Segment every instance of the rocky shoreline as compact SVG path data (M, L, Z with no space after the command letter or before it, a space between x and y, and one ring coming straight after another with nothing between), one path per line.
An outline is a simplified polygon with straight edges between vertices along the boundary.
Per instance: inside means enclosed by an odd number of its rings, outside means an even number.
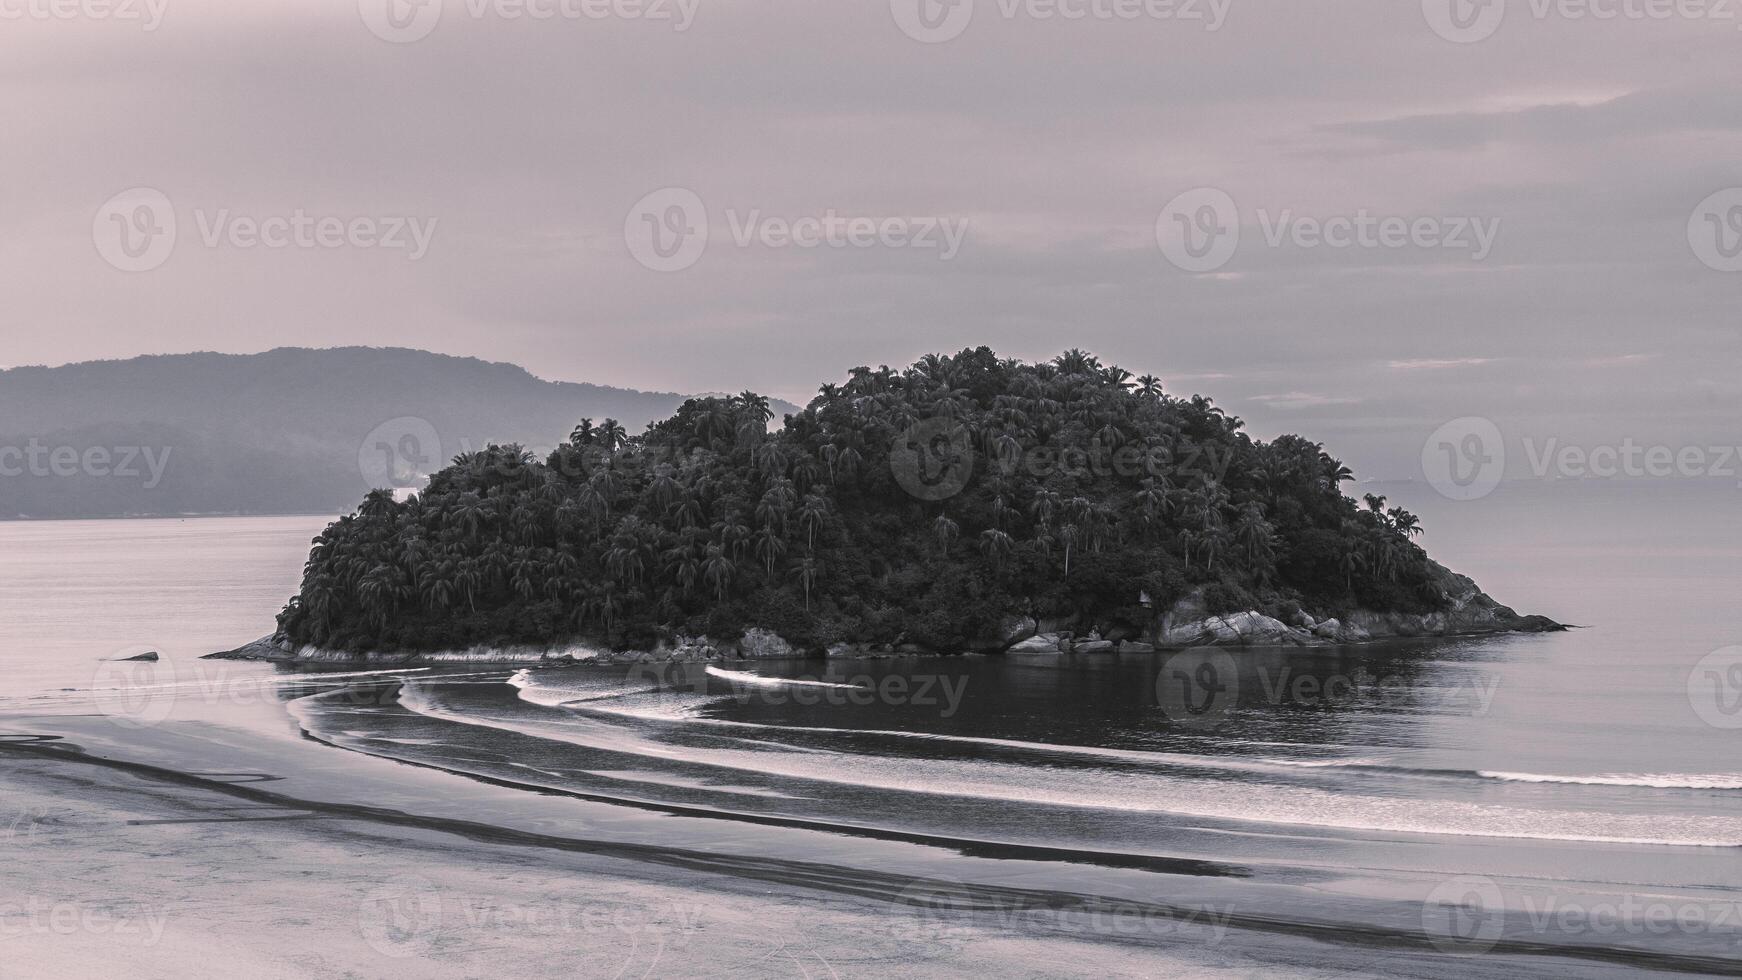
M1357 610L1340 617L1315 617L1301 610L1288 623L1254 610L1211 614L1199 592L1184 598L1141 629L1118 625L1103 631L1068 621L1012 616L997 633L964 652L987 654L1106 653L1140 654L1200 647L1319 648L1395 639L1564 631L1567 627L1543 616L1521 615L1482 592L1471 579L1441 568L1449 608L1425 614ZM651 650L615 651L579 640L542 646L480 646L448 651L341 651L297 645L280 636L270 636L204 658L307 664L406 666L454 664L547 665L807 659L822 656L833 658L879 658L943 654L916 644L835 644L825 651L801 649L768 629L752 629L737 641L717 641L707 637L677 636Z

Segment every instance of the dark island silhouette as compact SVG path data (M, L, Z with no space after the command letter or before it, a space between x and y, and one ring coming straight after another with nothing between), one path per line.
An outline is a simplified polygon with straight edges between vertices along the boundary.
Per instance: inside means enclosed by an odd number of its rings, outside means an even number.
M432 654L490 660L613 655L688 657L1067 649L1082 652L1216 644L1324 644L1384 637L1559 628L1546 618L1520 616L1431 560L1413 539L1421 529L1414 515L1371 494L1360 504L1341 492L1352 473L1318 444L1293 434L1262 443L1202 396L1174 397L1152 376L1137 377L1074 349L1047 363L1020 363L983 348L924 358L905 370L857 368L771 432L769 402L756 394L692 399L639 435L586 419L544 460L510 444L461 455L409 500L378 490L316 538L299 592L280 614L277 634L232 655L330 657Z

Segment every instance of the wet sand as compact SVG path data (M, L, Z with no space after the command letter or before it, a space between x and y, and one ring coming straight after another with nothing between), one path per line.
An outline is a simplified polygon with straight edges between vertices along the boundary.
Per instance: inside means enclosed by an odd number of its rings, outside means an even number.
M1080 896L1038 888L1042 878L1016 861L1008 887L959 893L933 888L892 859L878 871L878 847L894 855L915 845L848 840L859 868L757 855L761 828L744 827L743 848L700 848L691 818L625 813L621 808L507 790L319 746L195 724L122 731L101 718L12 719L0 739L0 951L0 977L120 975L168 978L222 972L257 977L696 976L758 977L1067 976L1412 976L1627 975L1623 965L1504 956L1448 957L1410 948L1382 948L1298 922L1249 922L1244 910L1220 922L1134 915L1129 908L1072 906ZM449 815L478 814L496 794L524 804L490 822ZM1001 917L973 904L1022 901L1023 913ZM576 823L550 819L549 813L586 810ZM333 771L354 776L332 786ZM210 766L185 765L196 754Z
M691 872L668 864L474 839L465 835L274 806L199 784L71 757L23 751L14 742L0 754L0 792L7 818L0 826L0 931L5 936L1 977L117 975L175 978L212 972L259 977L432 976L775 976L814 977L959 975L1056 976L1079 972L1087 962L1109 976L1226 976L1232 951L1217 956L1213 945L1169 949L1056 936L1020 935L914 917L884 901L832 894L753 877Z

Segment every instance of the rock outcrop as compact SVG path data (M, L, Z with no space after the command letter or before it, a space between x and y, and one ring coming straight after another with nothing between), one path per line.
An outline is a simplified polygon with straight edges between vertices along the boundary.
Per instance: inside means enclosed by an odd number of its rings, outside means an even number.
M736 645L736 652L739 657L745 659L790 659L804 657L791 643L769 629L754 628L747 631Z
M1317 619L1305 612L1291 615L1292 625L1252 610L1210 615L1199 592L1185 597L1157 619L1148 635L1154 646L1164 648L1200 646L1319 646L1365 642L1379 639L1557 631L1567 628L1545 617L1521 615L1482 592L1471 579L1434 564L1437 581L1447 599L1447 609L1422 614L1355 610L1344 617Z

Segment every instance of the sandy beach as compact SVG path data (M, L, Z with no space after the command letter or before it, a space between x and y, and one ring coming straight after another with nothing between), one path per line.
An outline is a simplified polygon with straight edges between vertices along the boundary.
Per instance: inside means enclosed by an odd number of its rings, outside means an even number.
M1175 731L1158 722L1155 657L976 657L748 666L758 683L655 688L629 668L469 666L324 671L202 658L269 621L314 521L239 519L16 527L0 575L10 686L0 701L0 977L251 975L264 977L705 976L775 977L1052 976L1528 977L1737 974L1733 745L1688 709L1684 677L1640 664L1634 654L1658 626L1650 617L1617 631L1244 656L1248 710L1233 730ZM1678 584L1707 570L1664 569L1654 603L1683 602L1691 622L1717 622L1734 594L1720 576L1703 592ZM895 676L966 696L832 703L822 682L878 687ZM1663 731L1625 721L1642 698L1673 724ZM1306 682L1347 697L1305 699ZM146 649L160 660L119 662Z
M1149 940L1125 944L1055 935L1012 935L930 915L891 914L888 902L772 881L760 874L693 873L671 864L488 841L382 821L273 805L233 791L263 783L232 776L174 778L162 770L99 763L59 743L0 742L0 791L7 803L0 844L6 898L0 902L1 976L11 978L109 974L169 978L208 971L217 960L229 974L261 977L486 976L543 973L582 977L630 977L671 975L823 977L947 975L969 970L1004 976L1058 976L1091 953L1113 976L1206 975L1233 959L1208 944L1165 951Z

